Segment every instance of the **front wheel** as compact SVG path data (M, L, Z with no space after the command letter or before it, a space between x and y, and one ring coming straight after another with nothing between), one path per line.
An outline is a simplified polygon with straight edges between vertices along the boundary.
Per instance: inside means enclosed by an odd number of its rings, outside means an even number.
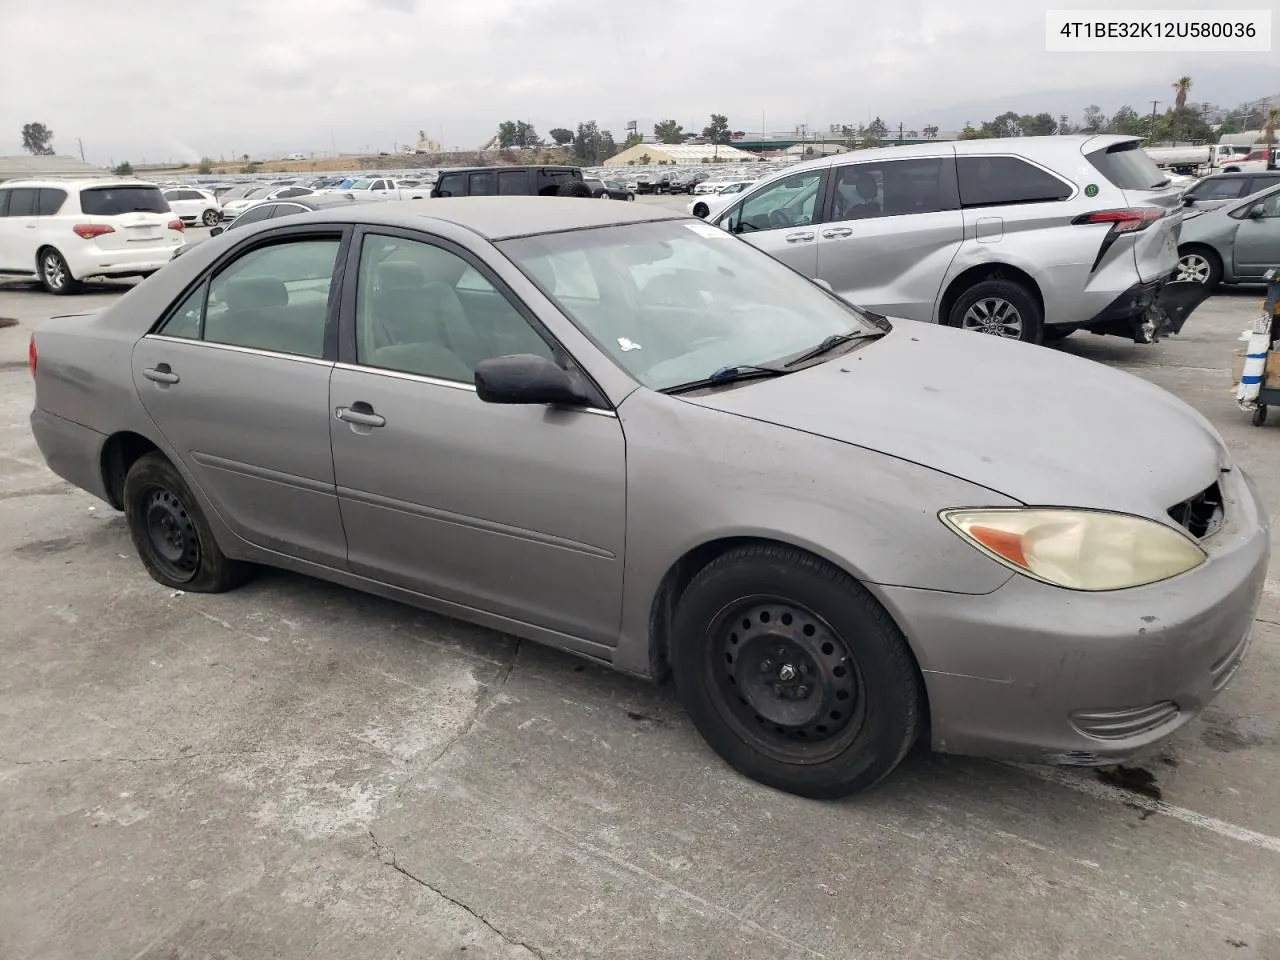
M248 575L248 565L227 558L218 545L194 497L175 467L161 453L150 453L139 458L127 472L124 487L124 509L131 537L140 558L152 578L166 586L191 592L213 593L226 591L242 583Z
M38 259L38 275L43 286L49 293L57 295L69 295L79 292L83 285L72 274L63 256L54 248L46 248L40 252Z
M1022 284L1002 279L991 279L978 282L963 292L953 304L948 319L949 325L976 332L1031 343L1040 343L1043 336L1043 310L1034 296Z
M700 734L725 761L750 778L785 791L813 798L833 798L866 789L898 765L918 735L924 698L906 640L886 612L862 586L839 570L801 551L769 544L735 548L712 562L695 577L678 602L671 638L671 664L679 696Z
M707 204L703 203L696 203L693 209L694 216L705 219L709 213L709 208Z
M211 208L204 211L201 219L204 226L211 227L217 224L220 219L220 215L218 211Z

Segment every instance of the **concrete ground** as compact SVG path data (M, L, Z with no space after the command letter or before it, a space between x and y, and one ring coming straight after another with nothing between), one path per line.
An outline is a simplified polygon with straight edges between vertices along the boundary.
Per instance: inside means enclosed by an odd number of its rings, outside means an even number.
M19 321L0 333L0 957L6 960L468 957L612 958L1109 958L1280 959L1280 579L1269 582L1251 654L1239 676L1211 710L1161 747L1121 771L1041 770L917 752L877 790L836 804L805 801L752 784L731 772L699 740L670 693L524 642L295 575L265 571L244 589L221 596L184 595L153 583L138 564L120 515L46 471L26 425L33 395L25 360L28 333L49 315L111 302L111 287L68 301L14 283L0 286L0 316ZM1280 424L1254 429L1228 393L1231 350L1261 300L1255 291L1222 293L1199 309L1182 335L1151 347L1077 334L1063 348L1133 372L1179 394L1216 425L1280 513ZM1118 415L1114 430L1141 430Z

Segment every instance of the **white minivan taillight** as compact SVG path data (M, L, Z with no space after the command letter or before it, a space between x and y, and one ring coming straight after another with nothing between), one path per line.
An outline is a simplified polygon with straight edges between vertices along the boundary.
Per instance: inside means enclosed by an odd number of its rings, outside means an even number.
M115 232L113 226L106 224L78 224L73 227L73 231L80 237L87 240Z
M184 232L185 226L181 219L176 219L168 222L168 229L179 232Z

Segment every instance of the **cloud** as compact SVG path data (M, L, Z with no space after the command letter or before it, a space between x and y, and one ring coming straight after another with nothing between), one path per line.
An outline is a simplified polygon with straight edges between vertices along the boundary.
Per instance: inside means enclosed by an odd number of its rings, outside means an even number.
M59 29L52 31L37 4L6 11L7 48L0 62L0 89L22 93L0 99L0 154L19 151L21 124L37 119L52 128L63 152L80 136L91 160L177 160L194 153L221 156L393 148L425 130L449 146L473 147L487 140L502 119L528 119L541 132L591 119L620 137L628 120L646 130L665 117L700 130L711 112L726 113L735 130L866 122L874 116L915 127L934 122L945 128L1006 109L1077 113L1092 101L1110 112L1124 100L1169 99L1169 81L1185 72L1197 79L1191 95L1229 105L1277 91L1260 88L1275 54L1045 54L1044 9L1072 5L1074 0L805 0L652 0L623 8L593 0L478 0L428 4L410 0L225 0L214 7L147 0L131 0L128 17L98 0L59 0ZM1235 0L1198 0L1200 9L1237 7Z

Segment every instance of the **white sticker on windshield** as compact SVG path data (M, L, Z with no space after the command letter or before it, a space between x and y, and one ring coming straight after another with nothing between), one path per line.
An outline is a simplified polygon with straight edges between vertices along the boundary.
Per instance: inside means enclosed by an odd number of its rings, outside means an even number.
M699 222L685 224L687 228L701 236L709 238L714 238L731 237L732 235L725 231L717 227L704 223Z
M624 337L617 338L618 345L623 352L628 352L641 349L641 345L630 340Z

